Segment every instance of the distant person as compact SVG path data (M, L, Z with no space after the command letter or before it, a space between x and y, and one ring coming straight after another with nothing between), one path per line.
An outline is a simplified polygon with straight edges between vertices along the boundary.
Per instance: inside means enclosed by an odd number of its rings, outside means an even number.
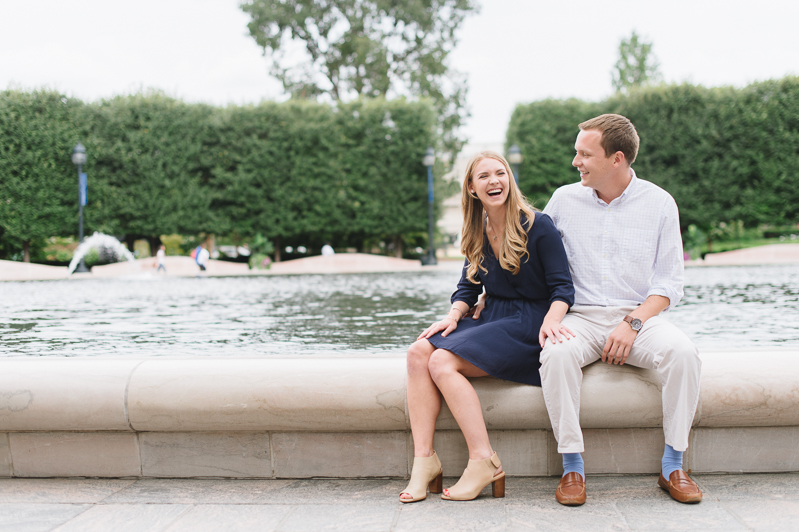
M162 272L166 273L165 262L165 245L161 244L156 254L157 272L164 271Z
M207 249L207 245L208 244L204 243L197 247L196 259L195 260L202 273L207 270L208 262L210 257L210 253Z
M335 251L329 243L325 243L321 249L321 252L322 256L331 256L335 255Z
M452 306L446 316L423 331L407 351L407 402L414 445L414 459L410 482L400 495L400 502L408 503L426 499L429 485L433 494L442 492L441 462L433 449L434 433L443 395L466 440L469 453L468 465L457 484L443 491L442 498L448 500L472 500L490 483L495 497L504 497L505 472L490 443L479 399L468 378L489 376L540 387L539 358L543 343L568 340L570 332L560 323L573 301L574 291L563 243L549 216L535 211L518 189L507 161L495 152L485 151L474 155L468 163L462 186L463 225L461 251L466 257L461 279L451 299ZM466 317L484 287L492 302L471 318Z

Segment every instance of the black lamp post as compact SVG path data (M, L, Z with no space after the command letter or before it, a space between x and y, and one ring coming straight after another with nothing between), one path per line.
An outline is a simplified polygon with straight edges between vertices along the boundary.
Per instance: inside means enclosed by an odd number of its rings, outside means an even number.
M428 147L425 155L423 159L423 164L427 167L428 187L428 227L429 243L427 256L421 258L422 265L436 265L437 263L434 242L434 201L433 178L432 167L435 161L435 154L432 147Z
M514 144L509 148L508 157L508 161L512 166L514 176L517 186L519 182L519 166L522 162L523 158L521 151L518 145Z
M82 166L87 162L86 148L79 142L74 148L71 156L72 162L76 165L78 170L79 192L79 243L83 242L83 207L86 203L87 197L87 189L86 174L82 172ZM75 272L88 272L90 271L85 264L82 257L80 262L76 268Z

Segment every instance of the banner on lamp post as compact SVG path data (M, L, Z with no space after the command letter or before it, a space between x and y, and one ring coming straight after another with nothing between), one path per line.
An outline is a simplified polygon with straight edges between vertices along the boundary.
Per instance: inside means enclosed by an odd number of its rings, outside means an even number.
M87 173L80 173L79 176L80 201L80 206L87 206Z

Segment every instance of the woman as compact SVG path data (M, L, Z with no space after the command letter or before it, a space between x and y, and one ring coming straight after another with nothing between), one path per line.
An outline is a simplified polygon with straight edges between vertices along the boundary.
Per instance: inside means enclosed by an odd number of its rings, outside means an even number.
M467 378L489 376L540 386L538 359L544 340L561 341L573 333L559 323L573 303L574 291L563 244L550 218L532 208L518 189L507 161L497 153L485 151L475 155L468 163L462 189L463 222L461 250L466 259L462 277L452 298L452 306L446 317L428 327L410 347L407 356L408 379L407 397L415 454L410 483L400 495L400 502L414 502L426 498L428 485L433 493L441 493L442 468L433 448L435 426L443 395L465 437L469 451L469 463L459 481L443 493L442 498L450 500L472 500L491 482L494 497L504 497L504 473L499 459L490 444L478 396ZM478 317L465 318L484 288L490 299Z

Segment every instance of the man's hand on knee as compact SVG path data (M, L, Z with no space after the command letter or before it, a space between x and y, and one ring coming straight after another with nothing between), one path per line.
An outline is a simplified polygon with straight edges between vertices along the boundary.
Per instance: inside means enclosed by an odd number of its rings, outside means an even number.
M621 322L610 335L604 347L601 359L604 363L606 361L610 364L617 364L622 365L626 362L632 346L637 336L637 332L633 330L626 322Z

